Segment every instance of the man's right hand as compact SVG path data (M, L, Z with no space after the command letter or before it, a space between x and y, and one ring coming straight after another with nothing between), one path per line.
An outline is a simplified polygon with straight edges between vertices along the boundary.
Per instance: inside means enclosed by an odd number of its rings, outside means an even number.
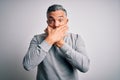
M60 27L54 29L49 26L47 27L46 31L48 35L47 36L45 40L50 44L52 45L57 42L58 42L64 38L68 29L68 28L65 24L64 26L60 26Z

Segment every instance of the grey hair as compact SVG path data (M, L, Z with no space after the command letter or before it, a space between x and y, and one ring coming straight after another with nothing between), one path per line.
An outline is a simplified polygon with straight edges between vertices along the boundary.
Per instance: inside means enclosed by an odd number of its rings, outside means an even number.
M64 6L57 4L55 4L50 6L49 7L47 11L47 16L48 14L49 13L55 11L60 10L64 11L67 17L67 12L65 8L62 7Z

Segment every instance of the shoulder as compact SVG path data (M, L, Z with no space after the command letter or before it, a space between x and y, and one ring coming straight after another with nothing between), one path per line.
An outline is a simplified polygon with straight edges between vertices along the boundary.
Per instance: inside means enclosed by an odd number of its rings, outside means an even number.
M68 32L67 37L75 40L79 38L80 39L81 39L81 35L73 33L69 33Z
M67 37L66 35L65 40L66 42L70 42L73 43L73 44L82 40L81 36L79 34L71 33L67 33Z
M75 48L77 49L77 47L83 46L85 47L85 43L83 39L80 34L70 33L68 35L70 41L76 46L78 46Z
M69 34L67 35L65 40L68 41L69 41L76 44L77 43L84 43L84 41L81 36L80 34L71 33L67 33Z
M37 41L39 43L44 40L44 39L46 36L46 34L44 33L40 34L33 35L35 36L32 38L32 41Z
M40 34L33 35L35 36L33 37L39 38L46 37L46 34L44 33Z

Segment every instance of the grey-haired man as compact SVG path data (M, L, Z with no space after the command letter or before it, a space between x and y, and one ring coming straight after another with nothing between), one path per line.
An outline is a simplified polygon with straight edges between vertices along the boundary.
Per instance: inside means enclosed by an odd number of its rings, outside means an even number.
M63 7L62 5L54 4L49 7L47 11L47 23L48 25L46 29L45 28L45 33L37 35L35 35L31 41L28 51L23 60L23 65L26 70L30 70L36 67L37 65L37 80L78 80L78 75L77 70L81 71L82 72L87 72L89 68L89 61L90 63L88 56L86 55L85 46L83 41L79 34L67 33L68 29L68 27L67 22L68 24L67 12Z

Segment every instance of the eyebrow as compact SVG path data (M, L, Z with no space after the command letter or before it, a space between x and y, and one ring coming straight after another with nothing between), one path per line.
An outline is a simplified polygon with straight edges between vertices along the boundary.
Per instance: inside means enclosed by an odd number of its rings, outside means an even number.
M63 18L63 16L59 16L57 17ZM51 16L47 17L50 18L54 18Z
M64 16L60 16L58 17L62 17Z

